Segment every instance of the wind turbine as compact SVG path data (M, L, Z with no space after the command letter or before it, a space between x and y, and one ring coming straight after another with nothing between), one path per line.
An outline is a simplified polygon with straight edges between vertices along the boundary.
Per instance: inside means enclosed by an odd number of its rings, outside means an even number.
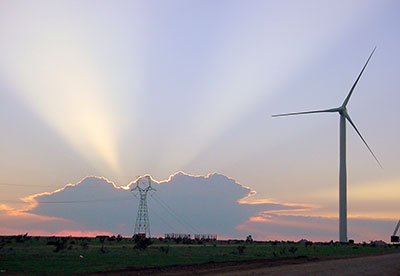
M351 119L347 111L347 105L358 82L365 69L371 58L376 49L376 46L371 53L369 57L344 101L341 106L334 108L322 110L311 111L291 113L272 115L272 117L276 117L285 116L306 114L319 113L327 113L338 112L340 116L340 155L339 178L339 241L345 243L347 242L347 183L346 156L346 119L357 133L381 168L382 167L379 161Z

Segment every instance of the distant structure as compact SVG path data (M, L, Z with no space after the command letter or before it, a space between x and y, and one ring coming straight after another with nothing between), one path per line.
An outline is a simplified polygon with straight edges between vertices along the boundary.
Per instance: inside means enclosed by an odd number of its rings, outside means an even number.
M199 240L216 241L217 239L217 235L211 234L195 234L194 237L195 240Z
M165 239L180 239L184 240L191 239L191 234L173 233L166 233L164 236Z
M155 191L155 189L151 187L151 180L150 176L146 176L138 179L135 186L131 191L138 191L140 196L140 200L136 220L134 232L134 237L150 237L150 227L148 211L147 202L147 193L150 191Z
M347 105L358 82L372 56L376 48L374 48L357 78L355 82L351 88L347 96L341 106L334 108L322 110L310 111L291 113L272 115L272 117L286 116L295 115L305 114L320 113L339 113L340 117L340 151L339 174L339 241L345 243L346 243L348 238L347 235L347 180L346 157L346 122L347 120L357 133L379 165L382 167L380 163L375 155L351 119L347 111Z
M190 240L191 238L191 234L173 233L166 233L164 236L165 239L175 239ZM216 241L217 239L217 235L211 234L194 234L194 240L211 241Z
M391 242L398 243L399 241L399 236L397 234L398 231L400 226L400 220L399 220L395 228L392 236L391 237Z

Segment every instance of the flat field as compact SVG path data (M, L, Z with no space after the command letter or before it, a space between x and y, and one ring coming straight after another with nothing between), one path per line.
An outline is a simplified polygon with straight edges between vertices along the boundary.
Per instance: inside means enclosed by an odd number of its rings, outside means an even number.
M190 240L184 241L157 239L151 239L151 244L138 242L130 238L116 238L104 239L94 238L54 237L3 236L0 239L0 275L82 275L90 273L125 269L138 270L145 268L163 266L226 262L232 262L250 260L272 259L279 263L282 259L316 258L334 256L362 256L396 252L400 252L400 248L396 246L372 243L356 244L322 243L267 242L247 242L238 240L222 241L211 241L207 242Z

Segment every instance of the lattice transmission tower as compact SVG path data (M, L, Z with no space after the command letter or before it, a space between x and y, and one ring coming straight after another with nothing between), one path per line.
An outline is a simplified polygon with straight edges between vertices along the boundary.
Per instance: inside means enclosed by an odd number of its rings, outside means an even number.
M148 211L147 202L147 193L151 191L155 191L155 189L151 187L151 180L150 176L144 176L146 177L139 178L136 183L135 187L131 191L138 192L140 196L140 200L136 220L134 232L134 236L146 237L150 237L150 227Z

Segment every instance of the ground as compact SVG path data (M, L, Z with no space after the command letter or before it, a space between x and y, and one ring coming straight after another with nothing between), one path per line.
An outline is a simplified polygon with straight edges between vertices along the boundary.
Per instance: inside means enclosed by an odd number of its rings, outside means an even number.
M304 275L302 274L289 274L305 271L317 275L321 272L326 276L329 271L342 268L347 272L351 272L348 267L355 265L359 270L364 268L368 271L384 272L372 275L399 275L391 272L400 272L398 265L400 250L398 246L381 243L342 244L338 243L286 242L271 241L267 242L248 242L241 240L217 241L174 240L156 239L141 241L130 238L115 237L91 238L83 237L79 238L67 237L30 237L26 234L18 236L0 236L0 275L105 275L213 275L263 275L267 272L272 275L281 275L278 271L285 271L285 275ZM364 275L364 271L356 271L355 274ZM367 258L378 258L371 261ZM376 268L367 266L378 265ZM363 257L358 260L354 257Z
M139 269L141 270L130 269L111 272L94 273L93 276L107 275L144 276L182 276L186 275L221 276L298 276L306 276L310 275L317 276L340 276L338 275L357 276L361 275L370 276L387 276L400 275L400 252L393 254L387 254L375 256L354 257L350 258L337 259L337 256L333 259L306 258L275 260L263 260L239 262L219 263L195 265L178 266L163 268Z

